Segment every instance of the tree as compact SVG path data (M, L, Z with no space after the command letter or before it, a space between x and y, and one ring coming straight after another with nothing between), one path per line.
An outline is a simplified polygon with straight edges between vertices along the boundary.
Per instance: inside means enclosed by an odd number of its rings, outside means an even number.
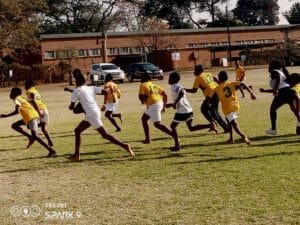
M22 49L29 46L37 46L38 42L37 38L38 26L41 20L42 19L38 16L42 13L47 9L47 5L45 4L44 0L17 0L13 1L9 0L0 0L0 28L1 48L5 47L15 49Z
M278 23L279 21L279 16L278 18L279 11L278 0L238 0L236 7L233 11L234 14L237 19L243 22L244 25L252 26L263 25L274 25Z
M284 13L284 15L290 24L300 24L300 2L296 3L294 3L290 9L290 10Z
M66 33L71 32L76 33L95 32L99 32L107 30L112 23L111 17L115 6L118 0L108 0L104 1L100 0L46 0L49 9L45 16L44 22L41 28L43 33Z

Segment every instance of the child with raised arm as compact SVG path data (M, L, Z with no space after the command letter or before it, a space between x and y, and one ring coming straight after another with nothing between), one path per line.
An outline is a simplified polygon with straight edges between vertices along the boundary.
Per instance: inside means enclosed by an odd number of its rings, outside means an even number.
M71 101L69 108L70 110L74 110L76 102L80 102L85 113L85 119L81 121L79 125L75 129L75 151L73 155L68 159L78 161L80 160L81 133L85 130L91 126L105 139L109 140L110 142L119 146L126 150L130 155L133 159L135 157L135 153L132 150L130 145L119 140L107 132L101 120L101 113L99 108L95 99L95 94L106 94L106 91L99 87L93 86L89 86L85 85L85 78L81 72L75 76L74 76L76 83L77 88L72 92Z
M122 117L121 113L116 113L118 106L119 98L121 97L121 93L119 89L118 88L117 84L113 82L113 77L111 74L107 74L105 78L105 82L104 89L107 93L107 95L104 100L104 104L101 109L105 111L105 115L114 126L116 128L116 132L122 131L121 130L121 129L114 118L115 117L119 118L122 122Z
M237 90L242 86L249 92L252 100L256 100L256 97L252 91L246 84L239 82L232 82L228 81L228 76L226 72L227 71L221 71L218 75L219 85L214 90L220 100L222 106L222 110L224 114L229 125L229 138L228 142L229 144L234 143L233 133L233 129L235 130L237 134L241 136L241 137L247 145L250 145L251 143L249 139L246 134L242 132L236 119L238 118L237 113L240 107L237 96Z
M12 124L12 129L13 129L18 132L25 136L29 139L29 143L27 147L29 147L34 141L38 141L41 145L47 149L49 153L48 153L47 157L51 157L56 156L56 153L54 149L53 150L51 146L49 146L37 135L39 119L39 115L38 113L30 103L23 97L22 96L22 92L20 88L16 87L15 87L11 89L10 96L11 99L14 100L16 106L14 111L10 113L6 114L2 114L1 113L0 118L9 117L17 114L20 113L23 119L16 122ZM27 126L31 131L31 135L23 130L21 126L24 126L22 125L27 125Z
M175 143L175 145L169 149L172 151L176 151L180 150L180 147L178 135L176 128L180 122L185 122L190 132L204 129L209 128L217 133L216 125L215 125L214 121L209 124L204 124L192 125L193 121L193 110L186 96L186 92L183 86L179 83L180 79L180 74L177 72L173 72L169 75L169 79L168 82L171 86L171 90L173 98L173 103L171 104L167 104L167 107L172 107L177 110L176 111L174 118L170 126L172 130Z
M35 82L31 79L25 81L25 87L26 91L27 99L38 113L40 118L40 123L41 129L48 142L49 147L50 146L53 146L53 143L48 132L47 127L49 123L49 115L46 104L42 101L40 93L38 91L35 86Z

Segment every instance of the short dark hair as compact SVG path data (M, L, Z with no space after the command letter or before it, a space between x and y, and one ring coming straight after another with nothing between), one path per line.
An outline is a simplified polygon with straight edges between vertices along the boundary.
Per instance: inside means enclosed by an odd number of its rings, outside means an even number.
M228 80L228 75L226 71L220 71L218 75L218 78L220 82L223 82Z
M111 73L108 73L105 77L105 82L108 82L113 80L113 77Z
M196 65L194 69L194 75L198 75L202 73L204 70L203 66L199 64L200 65Z
M174 83L178 83L180 80L180 74L179 73L175 71L176 72L172 72L169 76L169 79L173 81Z
M85 77L84 76L81 72L79 73L75 75L74 74L75 81L77 86L82 86L85 82Z
M273 69L278 70L280 70L281 69L283 65L282 65L281 61L277 60L272 60L269 64L269 70L275 70Z
M26 80L24 85L26 90L30 89L31 87L35 86L35 83L33 79L29 79L27 80Z
M141 83L147 82L147 81L151 80L151 75L146 71L144 71L141 76Z
M82 74L81 70L79 68L75 68L72 73L74 78L76 79L76 76L81 76Z
M21 95L22 93L22 91L19 87L15 87L11 89L10 93L10 97L11 99L15 99L16 97Z

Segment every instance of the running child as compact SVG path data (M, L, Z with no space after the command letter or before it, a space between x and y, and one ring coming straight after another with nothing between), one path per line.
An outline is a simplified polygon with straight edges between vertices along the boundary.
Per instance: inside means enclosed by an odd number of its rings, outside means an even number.
M47 127L49 123L49 115L46 104L42 101L40 93L38 91L35 86L35 82L31 79L25 81L25 87L26 91L27 99L38 113L40 118L40 123L41 129L48 142L48 145L52 147L53 145L53 143L48 132ZM32 144L34 143L29 143Z
M11 89L10 96L11 99L14 100L16 106L14 111L10 113L6 114L2 114L1 113L0 118L8 117L19 114L20 113L23 119L16 122L12 124L12 129L13 129L18 132L25 136L29 139L29 143L27 147L28 147L35 141L37 141L44 147L48 150L48 154L47 157L51 157L56 156L56 152L52 147L48 145L39 137L37 133L38 131L39 115L38 113L30 103L23 97L22 96L22 92L20 88L16 87L15 87ZM31 135L22 129L23 124L24 125L28 125L27 126L31 131Z
M104 89L107 93L106 97L104 99L104 104L102 107L102 111L105 111L105 115L114 126L116 128L116 132L122 131L121 130L121 129L114 118L115 117L119 118L122 123L122 117L121 113L116 113L118 106L119 98L121 97L121 93L119 89L118 88L117 84L113 82L113 77L111 74L107 74L105 78L105 82Z
M99 108L95 99L95 95L100 94L104 95L107 94L106 91L99 87L93 86L89 86L85 85L85 78L81 72L75 76L74 76L77 88L72 92L71 101L69 108L70 110L74 110L76 102L80 102L85 113L85 119L81 121L75 129L75 151L73 155L68 159L78 161L80 160L81 133L91 126L105 139L109 140L110 142L119 146L126 150L130 155L133 159L135 157L135 153L132 150L130 145L119 140L107 132L101 120L101 112Z
M166 110L165 109L167 101L167 96L163 89L159 85L155 84L151 81L151 75L146 72L141 75L141 83L138 96L141 104L146 105L146 110L142 116L142 122L145 138L141 143L148 144L151 142L149 129L148 120L151 119L155 127L165 133L171 136L174 134L168 127L161 123L161 112Z
M236 81L241 82L245 82L246 74L246 70L240 65L239 61L235 61L235 67L236 65L235 71L236 77ZM245 96L243 89L243 87L239 87L241 88L239 89L242 95L242 98L246 97ZM249 88L253 90L252 86L249 86Z
M215 125L214 121L209 124L203 124L193 125L193 110L190 103L187 98L185 88L179 83L180 79L180 74L177 72L173 72L169 75L169 79L168 82L171 86L171 90L173 98L173 103L167 104L167 107L172 107L177 110L176 111L174 118L170 126L172 130L175 143L175 145L169 149L172 151L176 151L180 150L180 147L178 135L176 128L180 122L186 122L186 124L188 128L191 132L204 129L209 128L217 133L216 125Z
M234 143L233 133L233 129L235 130L237 134L241 136L241 137L247 145L250 145L251 143L249 139L245 133L241 131L238 124L237 119L238 118L237 113L240 107L237 96L237 90L242 86L249 92L252 100L256 100L256 97L249 87L243 83L239 82L232 82L228 81L228 76L226 72L227 71L221 71L218 75L219 83L220 81L219 86L215 88L215 92L218 96L220 100L222 106L222 110L224 114L229 125L229 138L228 143L230 144Z

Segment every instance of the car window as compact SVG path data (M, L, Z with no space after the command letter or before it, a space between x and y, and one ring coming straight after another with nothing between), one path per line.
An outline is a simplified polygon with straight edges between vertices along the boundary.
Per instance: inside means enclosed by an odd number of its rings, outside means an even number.
M158 69L152 64L143 64L143 69L146 70L151 70Z
M113 64L108 64L110 65L102 65L102 70L115 70L119 68L117 66Z
M92 70L99 70L100 69L100 65L96 64L92 66Z

